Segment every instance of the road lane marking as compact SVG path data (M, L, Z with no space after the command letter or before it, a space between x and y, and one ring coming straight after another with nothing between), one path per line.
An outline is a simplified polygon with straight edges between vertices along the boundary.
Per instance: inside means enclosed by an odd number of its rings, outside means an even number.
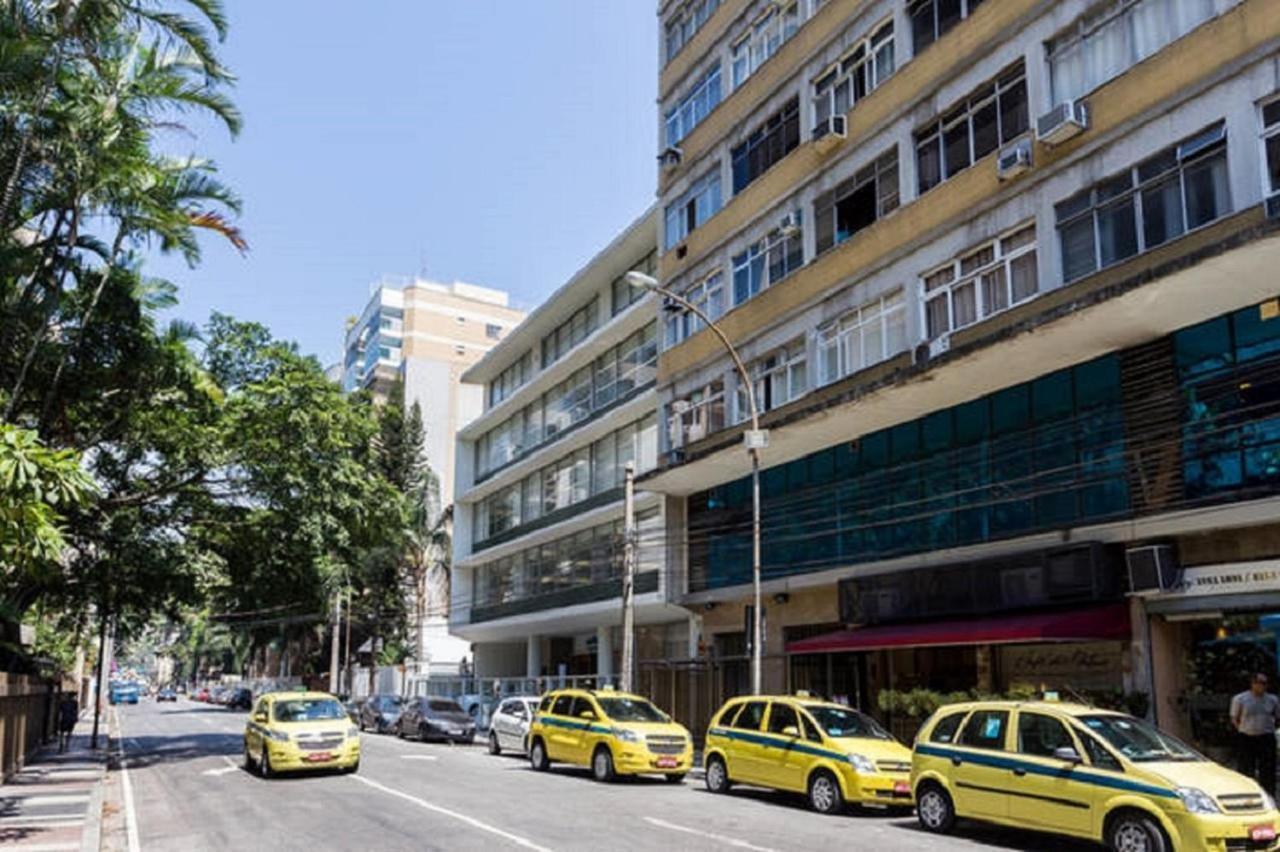
M645 821L653 825L675 831L694 835L738 848L753 850L757 852L778 852L770 847L758 846L742 840L671 823L663 820L650 817L644 817Z
M128 762L123 748L124 734L119 713L113 709L117 729L120 735L120 740L117 745L118 754L120 762L123 794L124 798L127 834L128 852L140 852L140 846L132 786L128 768Z
M360 775L350 775L350 779L388 794L417 805L422 808L457 820L478 829L501 837L522 847L541 852L551 852L551 850L541 846L528 839L508 832L474 818L394 789Z
M432 755L420 755L406 754L404 755L400 755L401 759L408 760L415 760L434 761L438 760L438 756Z
M0 802L14 801L25 807L32 807L50 805L61 805L88 802L90 795L86 794L50 794L27 796L16 795L12 796L0 796Z
M202 775L209 776L220 776L239 771L239 767L234 765L214 768L203 771Z

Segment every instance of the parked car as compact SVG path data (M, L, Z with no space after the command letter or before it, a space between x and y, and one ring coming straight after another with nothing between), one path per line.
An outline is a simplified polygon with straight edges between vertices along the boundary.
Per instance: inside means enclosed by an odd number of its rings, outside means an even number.
M403 706L396 725L396 733L401 738L413 736L423 740L450 741L456 743L471 743L474 739L475 725L471 717L452 699L433 697L416 697L408 700Z
M733 784L746 784L807 795L811 808L822 813L842 812L846 802L879 806L911 806L909 778L911 753L872 718L854 709L801 694L794 696L755 696L731 699L711 719L704 750L705 784L712 793L728 793Z
M130 682L112 682L109 686L109 700L111 704L139 704L140 690L137 684Z
M156 702L177 702L177 693L172 687L163 687L156 695Z
M359 698L349 699L344 701L344 707L350 720L359 726L359 719L361 710L367 699Z
M252 708L253 704L253 695L250 689L243 687L237 687L229 690L225 699L224 704L230 709L237 709L248 710Z
M911 776L919 821L926 830L937 833L949 832L958 818L969 818L1089 839L1126 852L1188 852L1212 849L1274 849L1280 817L1273 800L1255 781L1219 765L1144 720L1083 705L1044 701L988 701L943 706L923 725L914 745Z
M206 703L211 700L211 693L209 687L200 687L193 695L193 700Z
M363 730L372 730L378 733L388 733L395 731L405 700L399 696L387 694L375 695L364 701L357 720L358 726Z
M487 731L491 724L491 716L497 704L500 699L488 694L462 694L453 698L472 719L478 731Z
M527 752L527 737L533 716L537 709L538 698L534 696L516 696L505 699L500 703L491 717L488 738L489 752L497 756L505 749L523 753Z

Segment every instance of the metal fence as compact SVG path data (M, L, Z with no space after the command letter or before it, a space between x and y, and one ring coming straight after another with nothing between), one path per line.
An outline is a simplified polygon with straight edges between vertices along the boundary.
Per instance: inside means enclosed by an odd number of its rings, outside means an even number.
M59 692L55 682L24 675L0 673L0 774L5 780L22 768L26 761L40 746L55 736L55 721Z

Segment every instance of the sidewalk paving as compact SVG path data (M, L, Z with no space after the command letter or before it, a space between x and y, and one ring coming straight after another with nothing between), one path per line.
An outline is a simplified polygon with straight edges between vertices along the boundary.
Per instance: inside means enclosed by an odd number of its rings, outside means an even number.
M107 733L105 723L100 727L98 753L89 749L93 715L87 714L78 724L66 752L58 753L56 744L39 752L27 766L7 783L0 785L0 846L28 852L98 852L102 808L103 784L107 762Z

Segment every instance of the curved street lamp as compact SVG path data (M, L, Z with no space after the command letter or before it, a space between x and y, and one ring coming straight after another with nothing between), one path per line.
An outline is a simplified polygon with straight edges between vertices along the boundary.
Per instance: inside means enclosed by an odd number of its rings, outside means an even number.
M768 444L768 433L759 429L759 414L754 385L739 354L721 328L700 308L683 297L664 287L652 276L636 271L630 271L624 276L628 283L660 294L696 315L717 337L733 361L741 383L746 389L751 427L744 435L744 442L751 460L752 476L752 530L753 544L752 567L754 606L753 608L751 654L751 673L752 693L757 695L762 693L763 616L761 602L761 533L760 466L759 451Z

